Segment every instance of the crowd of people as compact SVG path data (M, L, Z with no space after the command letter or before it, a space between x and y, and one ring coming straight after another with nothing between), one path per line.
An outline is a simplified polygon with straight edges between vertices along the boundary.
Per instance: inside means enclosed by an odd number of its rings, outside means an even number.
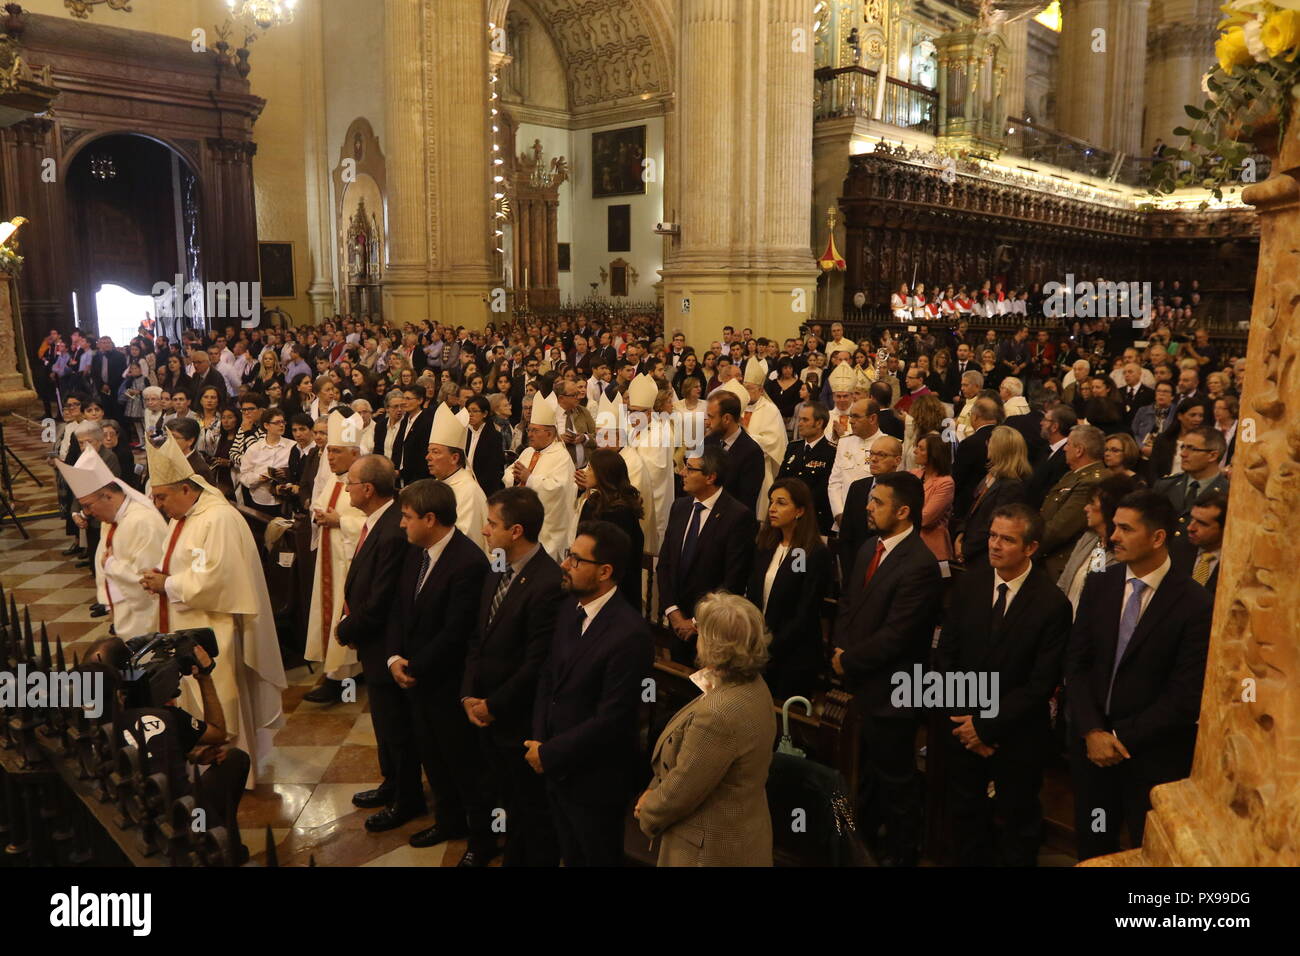
M41 348L47 411L64 421L55 448L72 547L96 571L99 607L122 636L210 621L223 644L215 674L231 741L257 758L270 744L284 682L262 578L247 571L255 545L236 503L274 520L310 522L315 559L304 655L324 668L307 699L328 706L359 678L367 684L384 783L355 797L376 833L425 814L424 773L435 801L436 822L410 838L417 847L468 837L464 866L485 865L501 851L491 809L506 809L505 862L515 864L617 865L629 804L664 864L771 864L772 832L763 790L775 735L772 702L840 686L855 696L861 716L862 786L856 798L860 831L882 864L915 865L921 848L917 734L926 710L898 693L899 677L920 668L996 675L993 701L944 701L948 732L925 746L946 748L956 861L1033 865L1040 845L1042 773L1062 755L1070 764L1081 858L1118 850L1123 830L1140 842L1150 787L1190 771L1245 364L1195 332L1098 320L1053 331L974 334L965 320L877 328L855 343L837 321L778 341L726 326L718 340L694 347L651 315L608 320L577 314L466 330L342 316L314 328L186 330L176 342L145 331L125 347L52 332ZM643 754L637 714L658 641L703 691ZM132 551L114 546L131 525Z

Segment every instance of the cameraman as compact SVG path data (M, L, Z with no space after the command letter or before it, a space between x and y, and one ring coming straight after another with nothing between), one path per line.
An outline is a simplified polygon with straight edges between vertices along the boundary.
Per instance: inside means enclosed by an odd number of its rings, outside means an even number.
M229 746L223 710L212 675L213 659L201 644L194 642L192 672L201 694L203 720L196 718L178 706L179 685L161 707L152 703L147 676L140 681L126 683L123 672L131 666L131 651L119 637L107 637L94 642L86 659L105 665L115 674L119 690L119 715L116 720L124 744L140 747L133 731L143 725L149 765L153 770L162 765L172 782L174 793L189 793L189 774L179 758L207 768L201 772L200 785L208 828L227 826L236 855L236 866L247 861L249 854L240 837L236 813L250 772L250 757L246 751ZM178 776L185 779L186 785L180 785Z

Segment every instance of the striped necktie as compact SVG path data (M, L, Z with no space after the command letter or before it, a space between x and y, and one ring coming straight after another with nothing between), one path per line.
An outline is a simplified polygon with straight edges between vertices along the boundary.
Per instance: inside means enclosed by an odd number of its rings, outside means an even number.
M509 565L503 574L500 582L494 594L490 609L488 620L489 629L495 620L499 609L504 599L514 575L514 567Z
M1213 555L1208 552L1202 552L1198 557L1192 575L1194 581L1201 586L1206 586L1212 571Z

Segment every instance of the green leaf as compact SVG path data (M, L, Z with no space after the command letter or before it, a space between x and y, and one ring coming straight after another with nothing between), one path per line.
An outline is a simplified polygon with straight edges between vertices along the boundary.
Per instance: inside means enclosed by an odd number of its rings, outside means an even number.
M1206 118L1205 112L1199 108L1198 108L1189 104L1184 107L1186 113L1192 118L1198 120L1202 120Z
M1189 136L1191 132L1187 128L1181 126L1173 128L1173 135L1183 137Z

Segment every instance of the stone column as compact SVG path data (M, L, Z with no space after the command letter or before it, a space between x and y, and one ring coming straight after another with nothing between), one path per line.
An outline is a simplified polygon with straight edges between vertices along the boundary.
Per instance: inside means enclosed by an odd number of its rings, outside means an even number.
M1028 20L1022 19L1003 25L1001 34L1006 44L1006 67L1001 114L997 117L1001 134L1011 125L1007 121L1008 116L1022 118L1026 112L1026 82L1027 72ZM1008 146L1014 148L1021 144L1022 132L1017 125L1016 133L1008 137Z
M316 324L323 322L335 309L333 274L336 247L333 235L333 219L330 202L329 175L325 121L322 19L318 5L308 3L303 11L304 51L307 61L303 76L304 114L304 145L305 199L312 278L307 290Z
M753 328L756 335L790 336L812 311L817 272L809 244L811 177L812 31L811 8L799 0L695 0L678 6L678 138L674 164L681 235L666 259L664 273L665 324L668 330L681 329L692 342L717 338L723 325L739 321ZM690 313L682 312L684 300L690 300ZM795 312L791 304L801 304L806 312Z
M1133 155L1143 155L1144 145L1149 152L1150 145L1142 142L1143 108L1146 104L1145 89L1149 0L1111 0L1108 36L1109 92L1106 99L1105 141L1107 148Z
M1167 22L1151 29L1147 45L1146 76L1147 85L1146 116L1143 145L1148 152L1158 137L1168 144L1175 144L1174 128L1187 125L1189 120L1183 108L1187 104L1199 104L1206 98L1200 86L1201 78L1215 64L1214 45L1217 31L1213 22Z
M1300 413L1300 314L1291 291L1300 263L1300 143L1288 133L1267 181L1245 188L1242 199L1259 210L1261 238L1238 437L1192 776L1154 788L1142 848L1088 862L1099 866L1300 866L1300 599L1294 571L1300 564ZM1276 142L1259 146L1276 155Z
M32 118L15 124L0 134L0 142L4 143L4 163L9 166L3 178L5 206L13 214L29 219L14 238L25 260L19 282L27 341L39 341L50 328L59 328L66 336L72 329L71 287L68 277L68 250L56 242L51 225L66 219L66 187L63 181L45 182L42 177L45 158L57 159L55 123L47 118Z
M1064 132L1101 147L1106 147L1104 127L1108 68L1118 40L1108 18L1108 0L1062 0L1061 6L1063 18L1060 53L1061 80L1058 97L1058 127ZM1099 28L1106 30L1106 53L1093 52L1093 31Z
M417 322L429 317L429 258L427 156L421 145L434 131L425 129L424 102L424 0L385 0L384 25L385 119L388 142L384 144L388 193L387 265L383 275L384 317L397 326L408 321Z

